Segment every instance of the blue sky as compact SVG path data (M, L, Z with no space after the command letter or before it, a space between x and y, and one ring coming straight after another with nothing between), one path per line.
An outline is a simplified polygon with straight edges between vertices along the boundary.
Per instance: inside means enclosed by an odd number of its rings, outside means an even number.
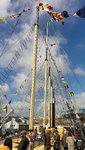
M85 18L70 16L69 18L65 18L65 23L63 26L60 21L58 22L53 21L52 25L49 25L49 44L54 43L56 43L56 46L53 46L51 49L52 54L55 60L59 70L61 70L63 75L68 83L70 88L69 87L69 92L73 90L73 91L75 95L71 98L76 101L77 108L84 108L85 106L84 102L85 96L85 92L84 94L85 88L85 61L84 57L85 51L85 31L84 33L85 27ZM21 43L28 37L30 28L31 27L33 26L35 22L36 10L37 1L33 0L31 3L30 0L16 0L18 1L12 0L1 0L0 9L0 18L5 18L20 13L23 9L27 10L28 8L32 9L28 11L23 13L18 19L18 17L14 19L12 18L7 18L5 22L0 21L0 35L2 36L0 39L0 55L2 54L2 50L7 51L0 58L0 74L1 78L3 73L5 69L13 58L17 50L21 47ZM19 94L13 97L13 100L11 105L16 112L18 113L19 110L23 111L24 115L30 111L26 110L30 105L30 93L29 96L31 85L31 76L33 56L33 33L31 33L30 36L29 40L26 41L24 49L21 55L5 83L0 83L3 84L2 92L2 96L4 100L3 103L3 108L7 104L7 100L10 100L14 93L18 90ZM75 13L81 8L85 5L85 4L84 0L78 1L80 0L71 0L69 3L69 0L58 0L54 2L51 0L41 0L40 2L44 4L48 3L50 5L53 7L53 11L57 12L61 12L65 10L70 14L74 14ZM38 61L39 61L37 71L42 64L43 64L45 57L45 43L43 38L41 34L39 33L40 42L39 44L41 45L40 52L38 49ZM40 10L40 19L39 24L40 22L40 28L42 29L42 33L45 34L45 29L47 21L49 21L51 17L50 16L46 11L42 10ZM43 113L43 103L44 102L35 102L35 111L37 108L37 113L40 114L40 113L41 109ZM42 84L44 77L40 76L39 75L38 81L38 85L42 87ZM35 96L40 87L36 86L36 91ZM23 89L21 92L20 86L23 85ZM4 92L7 96L7 99L4 98ZM70 79L70 84L68 80L68 79L68 75ZM26 84L24 81L26 78ZM44 114L42 113L41 113L42 116ZM62 54L61 52L63 52L63 56ZM40 58L39 56L41 56L41 60ZM28 89L27 85L29 85ZM8 106L9 108L10 110L10 106ZM73 74L74 72L75 76ZM77 77L78 81L76 79ZM11 47L10 49L8 48ZM23 108L24 105L24 110ZM40 81L40 85L39 84Z

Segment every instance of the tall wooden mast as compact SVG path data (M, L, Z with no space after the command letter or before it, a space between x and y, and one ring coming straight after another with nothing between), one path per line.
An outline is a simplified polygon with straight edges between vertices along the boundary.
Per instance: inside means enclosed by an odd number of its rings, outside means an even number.
M45 70L44 83L44 116L43 123L43 127L46 127L46 98L47 84L47 72L48 68L47 70L48 66L48 61L47 57L48 45L48 22L47 24L47 31L46 35L47 33L46 42L46 46L47 44L46 48L46 52L45 65Z
M38 35L39 21L39 9L40 8L36 7L37 13L35 27L34 42L34 48L33 57L33 61L32 76L32 84L31 95L30 110L29 126L29 129L32 130L34 125L34 104L35 92L36 78L36 68L37 58L37 54L38 40ZM38 2L39 4L39 1Z

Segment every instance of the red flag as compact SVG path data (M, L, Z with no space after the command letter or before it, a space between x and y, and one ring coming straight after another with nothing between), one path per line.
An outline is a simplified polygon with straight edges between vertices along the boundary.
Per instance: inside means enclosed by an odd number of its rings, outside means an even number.
M62 79L60 80L64 80L64 76L59 77Z
M18 93L19 92L15 92L14 95L17 95Z
M39 3L38 6L43 6L43 3Z
M56 43L52 43L54 44L51 44L51 46L56 45Z
M12 101L12 99L11 99L8 101L9 105Z
M17 16L14 15L10 16L10 18L17 18L15 17Z
M67 91L69 89L68 85L63 87L66 89Z
M49 6L47 7L48 11L52 11L53 9L53 7Z

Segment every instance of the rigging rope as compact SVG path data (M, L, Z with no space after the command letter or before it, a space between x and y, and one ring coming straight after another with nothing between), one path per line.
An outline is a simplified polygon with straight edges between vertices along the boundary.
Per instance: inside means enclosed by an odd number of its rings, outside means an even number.
M9 38L5 45L3 49L1 50L2 52L0 56L0 57L8 50L4 51L10 39ZM15 29L18 23L20 18L18 18L18 19L12 30L12 32L10 36L8 37L11 37L14 32Z
M4 84L6 80L13 69L13 68L15 65L23 50L25 46L23 42L22 42L18 50L18 52L17 50L14 56L9 64L1 75L0 79L0 83L2 86L2 81ZM25 42L27 42L30 37L30 35L33 31L33 27L31 27L31 28L27 34L27 36L25 38ZM26 33L25 32L25 34L26 34Z

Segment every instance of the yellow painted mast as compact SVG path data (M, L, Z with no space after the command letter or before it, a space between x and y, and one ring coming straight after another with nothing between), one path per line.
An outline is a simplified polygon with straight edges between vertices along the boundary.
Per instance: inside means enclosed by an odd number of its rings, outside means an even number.
M36 7L37 13L35 27L34 42L34 48L33 57L33 61L32 76L32 84L31 95L30 108L30 112L29 125L29 129L32 130L33 130L34 124L34 105L35 93L36 79L36 68L37 58L37 54L38 40L38 35L39 21L39 9L40 8ZM38 0L38 4L40 1Z
M46 127L46 98L47 84L47 77L48 63L47 55L48 47L48 22L47 24L47 31L46 44L46 53L45 66L45 70L44 83L44 114L43 123L43 127Z
M51 79L50 66L50 57L49 55L48 66L49 64L48 68L49 66L48 71L48 127L51 127ZM48 48L48 21L47 23L47 36L46 40L47 50ZM50 49L49 50L50 52Z

